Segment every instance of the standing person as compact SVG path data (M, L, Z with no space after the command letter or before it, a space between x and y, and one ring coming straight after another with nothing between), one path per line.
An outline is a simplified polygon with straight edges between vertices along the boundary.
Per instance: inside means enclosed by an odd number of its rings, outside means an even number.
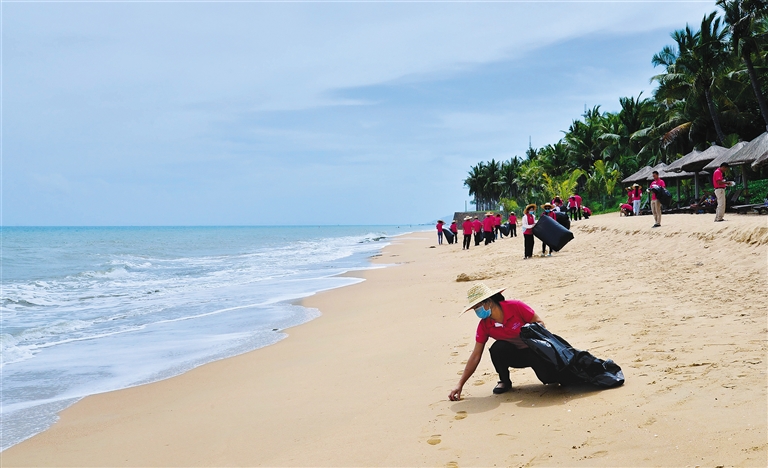
M452 223L449 229L453 234L455 244L456 243L458 243L458 232L457 221L452 219Z
M463 249L469 250L473 231L472 217L466 215L462 224L463 240Z
M517 223L517 218L515 213L511 211L509 218L510 233L510 237L517 237L516 231Z
M438 244L442 246L443 236L443 229L444 221L442 220L438 220L436 226L438 238Z
M550 216L553 220L557 221L556 212L552 211L552 204L546 202L543 206L544 212L541 216ZM546 254L547 247L549 247L549 252L548 256L552 256L552 248L546 244L542 240L542 251L541 255L543 258Z
M568 213L571 220L574 221L576 220L576 201L574 196L570 196L568 202Z
M483 221L483 229L485 241L485 245L487 245L494 241L494 231L495 217L489 212L488 214L487 212Z
M472 222L474 234L475 246L479 246L483 236L482 231L482 222L478 218L478 216L474 216L474 218Z
M522 219L522 227L524 238L524 247L525 249L524 260L533 257L534 243L534 238L532 230L536 222L535 217L536 204L530 204L526 206Z
M639 184L635 183L632 187L632 200L633 212L635 216L640 215L640 208L642 196L642 189Z
M582 197L580 197L577 191L574 191L574 192L573 196L576 202L576 212L578 216L578 220L582 220L582 213L581 209L582 203Z
M551 203L552 203L554 211L558 212L562 211L563 203L562 199L558 196L555 196Z
M502 219L501 213L497 213L495 217L495 228L496 238L503 237L503 235L500 228Z
M726 208L725 189L727 186L731 186L735 184L734 182L725 180L725 173L730 167L727 162L723 162L713 173L713 183L717 204L715 222L719 222L724 221L724 215Z
M651 207L654 218L655 223L652 228L661 227L661 221L662 209L660 200L657 199L656 194L652 189L657 188L663 189L666 187L664 181L660 177L658 171L653 171L652 175L653 179L651 182L648 190L651 192Z
M484 284L480 283L469 289L467 295L469 304L462 314L467 311L473 309L480 320L476 332L474 347L458 383L449 393L449 401L460 401L463 386L476 370L481 360L485 346L489 337L495 340L489 351L495 369L499 377L498 383L493 390L493 394L501 394L512 390L509 368L524 368L531 367L542 383L557 383L557 370L542 359L519 338L520 332L523 325L534 322L544 326L543 321L530 306L519 300L506 300L502 294L504 289L493 290Z

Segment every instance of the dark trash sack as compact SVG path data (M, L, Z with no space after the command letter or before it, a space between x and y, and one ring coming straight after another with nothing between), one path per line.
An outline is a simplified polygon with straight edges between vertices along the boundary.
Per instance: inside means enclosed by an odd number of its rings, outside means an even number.
M567 229L569 230L570 228L570 219L567 213L561 212L556 212L556 218L557 222Z
M543 215L539 219L534 226L532 231L533 235L549 246L554 251L560 251L568 242L574 238L574 234L549 216Z
M538 323L528 323L521 328L520 339L540 357L555 368L558 374L557 383L564 384L589 383L602 388L610 388L622 385L625 380L621 367L611 360L604 360L594 357L591 353L573 348L566 340L550 332Z
M453 244L454 242L454 236L453 232L448 229L444 228L443 231L443 233L446 239L449 244Z
M649 188L655 194L657 199L659 200L662 205L667 206L669 205L672 199L671 193L665 188L655 186Z

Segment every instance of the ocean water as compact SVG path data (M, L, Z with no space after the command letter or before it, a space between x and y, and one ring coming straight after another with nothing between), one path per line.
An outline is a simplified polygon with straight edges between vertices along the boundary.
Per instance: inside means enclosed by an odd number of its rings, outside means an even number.
M391 236L417 230L410 226L327 226L319 227L2 227L0 315L0 450L9 447L49 427L56 419L56 413L85 396L169 378L198 366L275 343L287 336L282 330L317 318L321 312L294 304L296 300L324 290L352 284L361 280L334 276L347 271L371 268L370 257L377 254Z

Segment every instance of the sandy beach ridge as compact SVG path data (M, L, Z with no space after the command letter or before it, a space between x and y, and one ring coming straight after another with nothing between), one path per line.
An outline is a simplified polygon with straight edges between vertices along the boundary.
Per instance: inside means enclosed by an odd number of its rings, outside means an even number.
M460 244L437 246L432 231L398 237L372 261L392 267L356 272L365 282L311 296L303 304L320 309L322 317L288 331L289 338L269 347L206 365L166 381L86 398L63 412L54 427L0 454L4 466L768 466L767 340L768 336L768 224L765 217L731 215L726 223L713 223L710 215L664 215L662 228L650 229L650 217L620 218L613 213L573 223L574 241L552 257L523 260L522 236L463 251ZM458 317L468 287L480 279L492 286L509 286L508 295L526 301L543 317L549 329L581 348L622 365L627 381L623 387L609 390L541 385L530 369L512 370L513 392L492 396L496 378L487 352L459 402L449 402L446 395L458 379L473 344L477 319L472 313ZM461 273L473 281L456 282Z

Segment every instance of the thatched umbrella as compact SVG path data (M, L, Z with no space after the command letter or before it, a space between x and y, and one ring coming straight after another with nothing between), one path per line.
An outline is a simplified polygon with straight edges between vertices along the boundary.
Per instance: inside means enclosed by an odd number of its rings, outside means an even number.
M633 183L641 181L645 181L647 176L650 174L653 169L649 166L645 166L635 173L626 178L622 180L622 183Z
M728 161L729 165L737 166L740 165L750 164L754 162L759 158L767 153L768 153L768 132L765 132L751 141L740 150L733 154Z
M717 145L713 145L701 152L700 152L682 164L681 168L683 171L694 172L701 171L710 162L716 159L720 156L729 152L729 149Z
M738 142L737 144L730 148L724 153L722 153L709 163L705 165L703 169L709 171L713 171L719 167L721 163L726 162L736 153L749 143L745 142Z
M668 165L665 169L666 172L682 172L682 165L686 163L693 158L702 153L696 150L693 151L684 156Z
M752 163L751 168L755 169L766 164L768 164L768 152L760 156Z

